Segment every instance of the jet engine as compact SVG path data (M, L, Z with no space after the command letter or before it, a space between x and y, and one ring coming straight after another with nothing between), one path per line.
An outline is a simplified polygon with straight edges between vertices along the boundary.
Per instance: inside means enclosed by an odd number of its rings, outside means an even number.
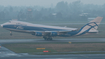
M35 35L38 36L42 36L42 33L40 32L35 32Z
M57 36L59 34L56 32L51 32L51 36Z

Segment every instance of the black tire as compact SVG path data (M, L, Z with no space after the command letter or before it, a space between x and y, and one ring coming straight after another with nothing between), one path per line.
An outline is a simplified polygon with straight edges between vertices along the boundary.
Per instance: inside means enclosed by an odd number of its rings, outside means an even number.
M44 40L47 40L45 37Z
M48 39L51 41L52 39L53 38Z
M53 40L51 39L53 38L48 38L49 41Z
M42 37L45 39L43 40L50 41L53 39L51 37L47 38L48 37Z
M10 36L12 36L12 33L10 33Z

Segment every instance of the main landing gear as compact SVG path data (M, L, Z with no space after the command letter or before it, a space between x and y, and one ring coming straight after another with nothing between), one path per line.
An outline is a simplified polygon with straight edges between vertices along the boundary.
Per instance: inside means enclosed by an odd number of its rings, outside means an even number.
M45 41L46 40L47 40L51 41L52 39L53 38L49 36L45 36L43 37Z

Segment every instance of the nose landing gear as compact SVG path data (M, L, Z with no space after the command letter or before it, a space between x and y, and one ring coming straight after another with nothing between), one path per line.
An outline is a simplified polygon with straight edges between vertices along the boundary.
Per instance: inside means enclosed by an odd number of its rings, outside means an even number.
M10 30L10 36L12 36L12 32Z

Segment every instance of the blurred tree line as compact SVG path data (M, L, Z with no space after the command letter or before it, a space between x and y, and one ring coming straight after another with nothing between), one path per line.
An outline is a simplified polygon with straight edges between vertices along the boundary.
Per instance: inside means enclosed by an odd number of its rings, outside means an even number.
M53 8L52 7L48 8L41 7L37 6L29 6L31 7L23 6L11 6L3 7L5 6L0 6L0 20L9 20L13 19L24 20L69 20L73 21L80 20L86 20L90 17L91 19L91 17L95 17L100 16L105 17L105 10L104 12L105 8L105 4L103 5L86 4L81 3L81 1L76 1L72 3L68 3L63 1L59 2L58 2L56 6Z

